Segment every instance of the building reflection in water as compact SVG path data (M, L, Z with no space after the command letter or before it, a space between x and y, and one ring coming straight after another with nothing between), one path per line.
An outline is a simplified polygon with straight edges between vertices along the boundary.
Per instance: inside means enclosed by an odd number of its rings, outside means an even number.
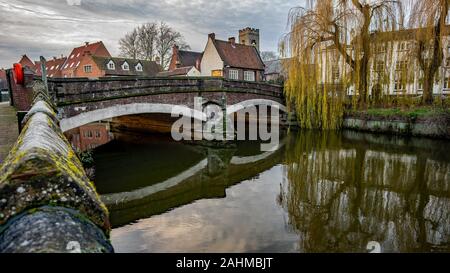
M74 149L78 151L83 151L92 150L99 146L103 145L109 142L113 139L113 135L110 131L110 127L109 122L97 122L89 124L67 131L65 134Z
M302 132L289 142L286 151L286 172L287 178L283 183L280 201L289 214L289 223L300 236L299 249L306 252L339 252L364 251L369 240L379 242L383 252L440 251L449 251L450 221L450 185L449 145L444 142L440 145L427 145L427 140L408 140L354 133L355 132L332 133Z

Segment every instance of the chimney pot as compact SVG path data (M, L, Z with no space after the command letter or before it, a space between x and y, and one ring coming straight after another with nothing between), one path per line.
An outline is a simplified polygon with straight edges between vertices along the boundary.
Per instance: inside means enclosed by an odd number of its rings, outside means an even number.
M235 45L235 37L231 37L227 40L233 45Z
M215 33L211 33L207 36L213 40L215 40Z
M89 42L85 42L85 46L88 46L89 44Z

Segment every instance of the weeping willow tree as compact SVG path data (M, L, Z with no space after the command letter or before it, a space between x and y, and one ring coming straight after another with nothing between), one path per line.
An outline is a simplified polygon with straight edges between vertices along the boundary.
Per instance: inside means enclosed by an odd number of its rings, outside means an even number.
M341 124L344 107L343 103L349 89L354 101L353 106L364 107L368 103L369 91L370 61L373 53L371 32L380 31L395 30L400 23L398 18L403 18L402 10L400 2L387 0L375 1L353 0L309 0L307 7L300 7L292 9L289 15L289 23L290 31L284 40L281 48L285 55L292 57L288 65L289 76L285 86L287 100L295 105L301 126L305 128L338 129Z
M449 8L449 0L434 0L432 1L414 0L410 20L410 27L416 29L415 34L416 43L415 44L416 57L422 73L423 73L423 89L422 104L432 104L433 100L433 87L436 74L441 66L444 55L443 51L444 37L448 35L449 31L446 25L446 20Z

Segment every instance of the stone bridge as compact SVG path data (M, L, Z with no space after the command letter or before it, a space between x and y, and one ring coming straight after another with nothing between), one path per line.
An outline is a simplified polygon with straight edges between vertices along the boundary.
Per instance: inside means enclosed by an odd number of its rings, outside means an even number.
M200 113L194 111L195 99L200 97L202 105L214 104L222 107L233 106L230 114L248 106L269 105L278 105L284 111L283 88L280 86L263 83L234 81L220 78L200 77L185 77L181 78L111 78L89 79L84 78L70 79L49 79L48 84L50 95L57 107L62 130L66 131L92 122L128 115L157 113L170 115L173 107L179 105L188 106L192 111L192 117L200 119ZM235 106L242 103L241 107Z
M23 82L18 83L14 75L8 74L9 89L13 105L21 112L26 113L20 123L22 129L18 140L6 159L0 170L0 252L114 252L108 239L110 228L109 213L86 174L79 159L63 132L92 122L121 116L154 113L170 114L173 106L184 105L193 110L195 97L201 97L202 107L211 103L230 110L229 115L248 106L273 105L285 111L282 87L268 84L232 81L216 78L105 78L93 80L87 79L39 79L25 70ZM230 158L231 164L244 166L272 155L272 152L249 158ZM124 196L111 196L104 198L107 202L114 198L135 200L136 196L146 196L156 189L150 188ZM165 184L178 184L179 177L173 179ZM199 168L210 167L209 163L203 166L206 161L202 161Z
M61 130L55 108L49 97L45 82L36 81L25 87L31 89L33 100L32 106L22 121L23 128L19 137L0 169L0 253L7 252L112 252L113 249L108 239L110 229L109 214L107 209L100 199L94 186L87 176L79 159Z

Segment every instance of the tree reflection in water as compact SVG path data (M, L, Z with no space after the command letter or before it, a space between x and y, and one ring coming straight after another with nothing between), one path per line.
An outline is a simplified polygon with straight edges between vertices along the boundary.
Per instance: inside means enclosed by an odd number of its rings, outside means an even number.
M450 231L450 162L446 151L450 150L447 143L427 145L430 140L400 139L389 137L360 134L352 132L336 133L332 132L324 133L308 131L292 135L287 147L285 160L287 177L282 186L282 193L279 200L289 215L289 224L300 234L299 245L300 251L311 252L344 252L365 251L369 241L380 242L382 252L409 252L450 251L449 235Z

